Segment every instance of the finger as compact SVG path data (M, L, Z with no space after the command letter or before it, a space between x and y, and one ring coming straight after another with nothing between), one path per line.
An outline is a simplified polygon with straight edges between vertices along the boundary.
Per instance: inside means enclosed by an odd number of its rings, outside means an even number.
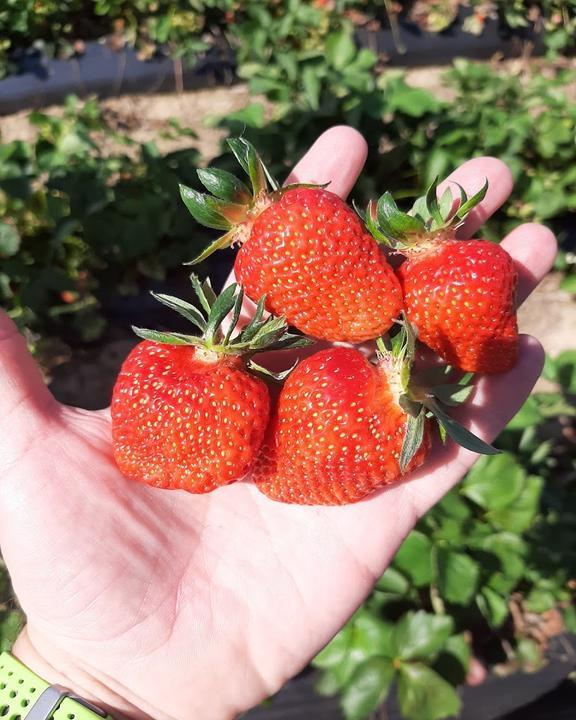
M346 126L337 126L328 130L321 135L297 164L285 183L304 182L322 184L329 183L327 189L345 199L355 184L367 158L367 145L362 135L353 128Z
M519 279L517 299L518 305L522 303L550 270L553 266L557 250L556 238L550 229L537 223L527 223L517 227L503 239L502 245L513 258L518 270Z
M37 432L38 422L42 422L50 411L58 406L46 386L39 369L28 350L24 339L8 316L0 310L0 459L8 463L22 444L26 445L29 440Z
M509 197L513 187L513 181L511 172L507 165L499 159L491 157L482 157L468 160L450 175L439 185L439 194L451 186L454 194L454 183L461 185L470 197L482 188L487 179L489 184L486 195L482 202L470 212L465 222L458 231L458 237L463 238L471 237L489 217L493 215Z

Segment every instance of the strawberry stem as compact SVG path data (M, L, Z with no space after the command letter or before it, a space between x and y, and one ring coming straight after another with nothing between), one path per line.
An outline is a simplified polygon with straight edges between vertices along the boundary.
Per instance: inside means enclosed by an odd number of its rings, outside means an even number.
M202 309L183 300L169 295L152 293L154 298L187 319L201 331L201 337L180 333L164 332L137 327L133 327L134 332L141 338L164 344L179 345L191 345L226 355L243 355L249 357L261 351L290 349L310 345L313 341L299 335L289 333L286 318L270 315L264 319L265 296L260 298L253 316L249 323L238 331L238 323L240 319L244 296L243 288L236 283L232 284L225 288L219 296L215 294L208 278L202 284L194 273L190 279ZM229 323L225 333L223 329L224 320L230 316Z

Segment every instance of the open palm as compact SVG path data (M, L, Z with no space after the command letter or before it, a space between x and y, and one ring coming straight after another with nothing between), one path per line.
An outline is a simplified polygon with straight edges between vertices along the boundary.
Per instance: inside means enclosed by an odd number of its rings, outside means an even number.
M204 496L152 489L126 480L116 469L111 453L109 412L90 413L61 406L50 396L11 321L0 316L0 544L28 622L14 652L46 679L71 686L117 713L133 717L217 719L233 717L277 690L335 634L371 589L415 521L460 479L476 457L450 445L436 449L430 463L408 482L351 506L323 508L288 506L270 501L245 481ZM467 411L458 418L487 440L495 436L523 402L541 371L542 351L535 339L522 338L519 365L509 374L482 380ZM354 130L342 127L326 132L297 166L291 179L331 183L330 188L344 197L354 183L365 159L365 143ZM551 233L539 225L523 225L502 241L519 265L521 300L550 268L556 247ZM467 221L466 233L471 233L506 200L512 186L508 169L496 159L482 158L465 163L453 176L470 194L489 177L489 194Z

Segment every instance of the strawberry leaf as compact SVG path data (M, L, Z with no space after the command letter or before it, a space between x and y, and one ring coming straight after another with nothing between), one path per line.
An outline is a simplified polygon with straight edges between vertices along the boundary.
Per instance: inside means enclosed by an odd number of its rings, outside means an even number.
M462 203L461 203L456 212L456 216L461 220L465 218L467 214L483 200L487 192L489 184L487 179L485 179L485 183L481 189L471 197L467 199ZM466 194L464 190L464 198Z
M132 329L136 335L144 339L163 344L174 345L189 345L194 344L193 337L178 333L161 332L132 326Z
M390 193L386 192L379 198L376 208L376 213L379 229L385 234L395 239L402 239L411 233L421 232L425 229L422 223L417 219L403 212L399 209Z
M467 400L473 389L473 385L467 385L460 383L451 383L430 388L429 392L444 404L450 406L458 406Z
M269 174L265 168L256 150L252 144L244 138L228 138L228 144L236 158L250 178L254 196L256 197L267 189L267 181ZM275 181L273 183L273 189L277 189Z
M286 370L277 372L270 370L258 364L251 358L247 365L248 369L256 374L261 376L265 379L271 379L277 382L281 382L287 378L289 374L293 371L298 364L298 359Z
M175 311L191 322L203 332L206 330L206 321L202 314L195 306L180 299L169 295L159 294L152 292L151 295L158 301L164 305Z
M452 214L452 210L454 203L454 199L450 188L447 188L444 192L439 202L439 210L442 217L445 221L449 219L453 213Z
M224 345L228 344L231 336L238 322L241 313L244 296L244 291L241 285L236 296L229 325L228 330L224 339Z
M228 230L232 227L230 222L226 218L221 215L216 199L204 194L184 185L179 184L181 198L189 211L197 222L208 227L224 230Z
M409 414L407 418L406 428L406 432L402 446L400 455L399 464L401 473L404 474L408 466L418 450L421 446L424 434L425 422L425 410L423 407L416 417Z
M500 451L482 440L457 422L441 409L438 402L431 398L426 401L427 408L430 409L438 421L441 428L457 443L463 447L476 453L490 455L498 454Z
M231 230L218 238L207 246L202 252L191 260L183 264L186 265L193 265L198 264L207 258L217 250L232 246L235 241L236 237L234 229Z
M246 185L232 174L226 171L213 168L198 169L197 174L201 182L208 191L216 197L226 201L238 202L244 205L249 203L251 199L250 192Z
M429 187L426 193L426 206L432 220L432 228L442 227L444 224L444 220L438 203L437 194L438 178L435 178Z
M224 289L211 308L204 337L208 344L214 343L219 333L220 327L224 319L233 308L236 300L236 292L238 288L238 284L234 283Z
M211 287L210 281L208 278L202 285L197 275L191 274L190 279L194 290L203 308L208 315L216 299L216 297Z

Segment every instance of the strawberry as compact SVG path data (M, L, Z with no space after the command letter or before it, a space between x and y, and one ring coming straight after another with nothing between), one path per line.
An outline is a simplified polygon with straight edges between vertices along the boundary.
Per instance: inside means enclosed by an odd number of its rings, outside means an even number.
M378 362L373 364L354 348L336 347L318 352L302 361L287 379L281 392L260 454L253 471L253 479L259 490L274 500L307 505L341 505L359 501L376 489L400 482L407 473L422 465L429 451L431 439L429 412L434 412L443 430L470 449L491 454L495 451L456 423L440 408L439 399L451 404L462 399L471 389L460 384L446 385L424 391L410 380L410 367L416 337L406 323L389 347L379 342Z
M512 369L517 359L518 334L516 312L517 271L511 258L502 247L486 240L456 240L455 232L470 210L484 198L488 185L469 199L462 187L459 204L455 204L450 190L446 191L439 204L436 195L436 183L432 183L425 197L418 199L409 214L400 211L389 193L385 193L376 204L369 205L366 222L374 237L391 246L407 258L397 271L402 287L407 318L417 327L419 339L438 354L446 363L466 371L484 373L497 373Z
M154 295L158 300L187 318L203 332L201 337L133 328L143 340L131 352L122 367L114 388L111 410L114 457L119 468L127 477L157 487L186 490L193 493L204 493L243 477L249 470L260 448L269 419L270 401L267 385L250 371L261 370L250 357L263 349L279 349L307 344L306 339L286 333L286 321L282 318L262 319L264 302L260 301L254 318L244 329L232 337L242 306L243 292L232 284L216 299L208 280L202 285L194 275L192 281L205 313L190 304L168 295ZM221 327L222 321L232 311L233 321L226 334Z
M281 188L274 182L251 144L242 138L228 140L231 150L251 179L252 192L231 174L216 169L198 170L199 178L212 197L181 185L182 198L195 219L204 225L227 231L192 262L200 262L215 250L237 243L241 245L234 267L237 280L242 283L248 296L253 299L266 294L266 310L283 315L289 323L310 336L332 341L360 342L377 337L388 330L402 308L400 285L383 253L351 208L337 196L320 186L292 185Z

